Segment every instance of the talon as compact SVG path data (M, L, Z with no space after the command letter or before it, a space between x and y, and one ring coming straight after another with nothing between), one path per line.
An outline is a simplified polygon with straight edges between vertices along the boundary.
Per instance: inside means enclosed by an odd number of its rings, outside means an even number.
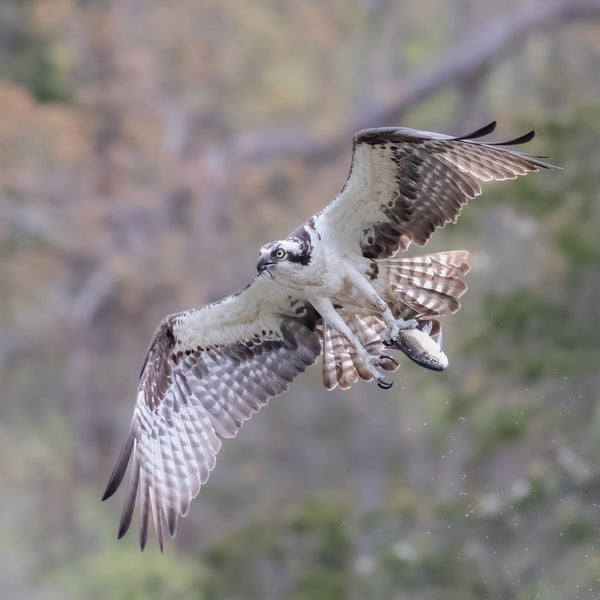
M429 321L421 328L421 331L428 335L430 335L432 328L432 323L433 322Z
M394 344L397 339L399 335L400 329L396 322L390 327L385 332L381 334L380 338L382 343L386 346L390 346Z
M407 320L399 318L389 325L386 331L380 335L380 339L385 346L392 346L397 340L401 331L406 330L411 330L417 328L419 322L415 319L409 319Z
M382 378L377 380L377 383L378 387L384 390L387 390L391 388L393 384L393 382L387 382Z
M402 319L399 319L396 323L401 330L409 329L413 329L417 328L419 322L415 319L410 319L406 320Z
M392 361L398 368L400 366L398 361L389 355L383 354L379 356L380 359L384 359Z
M379 355L369 355L363 359L366 367L371 376L377 383L380 388L385 389L389 389L393 384L384 380L384 379L380 369L384 368L381 363L381 361L392 361L394 365L399 366L399 363L394 358L384 354Z

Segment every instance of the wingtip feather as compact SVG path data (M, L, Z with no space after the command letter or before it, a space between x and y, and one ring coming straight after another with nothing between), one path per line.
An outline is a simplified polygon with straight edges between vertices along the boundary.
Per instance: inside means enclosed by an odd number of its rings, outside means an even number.
M132 432L130 432L128 437L124 444L116 464L110 477L106 488L102 497L102 501L105 501L113 495L121 484L131 458L133 446L135 440Z
M155 529L161 554L163 553L163 539L162 516L159 506L160 501L158 496L158 492L155 487L152 491L150 495L151 509L153 517Z
M145 471L141 469L139 517L140 525L139 538L141 551L144 551L147 542L148 534L148 527L150 503L149 494L150 491L146 481Z
M135 494L132 498L128 496L122 514L117 536L117 539L121 539L127 532L131 524L132 519L134 510L135 502Z
M175 536L176 532L177 522L177 512L174 508L170 507L167 512L167 522L171 539Z
M142 553L145 549L147 541L147 527L145 528L141 528L140 531L140 541L139 539L140 545L140 550Z
M459 141L475 139L489 134L495 131L497 125L497 121L495 120L488 124L474 131L463 136L458 137L454 139Z
M140 475L140 465L136 460L132 466L128 488L119 526L118 533L118 540L123 537L130 527L134 511L136 500Z
M492 142L486 144L488 145L497 146L501 146L518 145L528 143L536 137L536 130L532 130L522 135L507 141L499 142Z

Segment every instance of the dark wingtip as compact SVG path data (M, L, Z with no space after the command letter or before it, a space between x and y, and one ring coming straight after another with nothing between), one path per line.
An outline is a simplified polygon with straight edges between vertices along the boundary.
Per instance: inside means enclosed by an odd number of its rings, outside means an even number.
M104 501L112 496L116 492L122 481L130 460L134 442L134 437L131 431L128 437L124 444L116 464L111 475L106 488L102 497L102 501Z
M122 539L127 532L129 527L129 524L125 525L124 526L123 521L121 521L118 532L117 537L118 540Z
M119 526L117 538L120 539L124 536L130 527L133 515L138 482L138 477L134 474L132 474L127 496L123 510Z
M167 522L171 538L175 536L176 532L177 522L177 512L172 507L168 509L167 518Z
M138 489L140 474L140 467L138 462L134 461L131 472L125 501L118 530L118 539L121 539L129 529L132 519L134 511ZM128 442L123 449L127 448Z
M127 532L130 526L133 514L134 502L132 502L128 499L125 504L122 514L119 526L117 537L120 540Z
M479 129L460 137L454 138L457 140L469 140L477 138L482 137L491 133L495 130L497 125L497 121L492 121L492 122Z
M140 536L140 551L143 552L146 546L147 540L147 535L145 535L142 537L141 533Z
M488 145L501 146L517 145L526 143L534 139L536 135L535 130L532 130L514 139L502 142L494 142L488 143Z
M102 496L101 501L104 501L111 497L115 492L118 486L112 487L111 488L110 481Z
M100 501L104 501L111 497L117 490L122 480L124 472L122 473L116 473L116 467L115 467L104 492Z

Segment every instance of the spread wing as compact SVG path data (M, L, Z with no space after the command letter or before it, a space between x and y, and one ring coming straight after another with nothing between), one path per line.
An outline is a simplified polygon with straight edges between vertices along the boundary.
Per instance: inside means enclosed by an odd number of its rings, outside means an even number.
M349 177L338 197L315 218L315 227L321 231L327 231L342 248L358 252L368 258L385 258L407 248L412 241L420 246L426 243L435 229L456 221L463 205L481 193L480 181L513 179L528 172L552 167L535 157L501 147L529 142L535 135L534 131L503 143L483 143L474 140L494 131L496 122L489 125L465 136L456 137L404 128L383 128L362 130L355 135L352 162Z
M161 550L163 543L163 524L167 524L171 537L175 534L178 517L186 515L190 503L213 469L222 438L233 437L247 419L271 398L285 391L294 378L314 362L321 351L321 333L317 328L319 316L309 304L289 297L284 290L264 277L258 277L245 290L214 304L166 317L155 333L150 345L139 383L137 399L129 435L107 486L103 499L110 497L120 484L131 461L131 473L119 530L119 537L123 536L130 526L138 493L140 501L140 546L146 545L149 517L151 512Z

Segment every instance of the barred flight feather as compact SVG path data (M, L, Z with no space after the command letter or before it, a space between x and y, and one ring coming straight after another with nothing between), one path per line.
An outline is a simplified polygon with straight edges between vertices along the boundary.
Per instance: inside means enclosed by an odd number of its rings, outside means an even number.
M530 141L534 136L534 131L506 142L487 144L476 139L493 131L496 126L494 122L469 136L453 137L435 133L392 127L359 131L354 137L354 150L348 180L337 198L319 214L315 223L335 236L337 242L360 253L367 258L387 258L405 249L411 241L419 245L426 244L434 230L456 220L463 206L482 192L478 181L502 181L552 166L535 157L500 147Z
M219 437L234 437L247 419L272 397L286 390L292 380L314 362L321 351L321 338L316 329L320 316L308 305L302 316L298 316L284 293L278 293L262 280L256 280L256 284L241 294L199 310L180 313L165 319L153 338L139 385L138 397L130 434L108 484L104 498L112 495L124 477L127 466L131 461L131 474L118 537L125 534L130 525L137 495L140 502L140 546L146 546L149 519L151 513L161 549L163 545L163 521L167 525L170 535L175 535L178 517L186 514L191 501L214 468L217 453L221 444ZM202 337L192 336L185 342L176 334L188 321L191 329L199 330L197 320L202 319L209 324L225 315L227 310L235 312L236 304L243 323L243 314L259 315L258 321L248 321L246 338L207 347ZM261 287L269 286L269 300L264 302ZM276 314L269 302L277 307ZM274 333L278 323L279 333Z
M455 313L460 307L458 299L466 291L467 286L459 277L470 270L467 263L468 251L450 251L411 258L400 258L386 259L378 261L379 273L374 285L378 292L398 316L406 319Z

